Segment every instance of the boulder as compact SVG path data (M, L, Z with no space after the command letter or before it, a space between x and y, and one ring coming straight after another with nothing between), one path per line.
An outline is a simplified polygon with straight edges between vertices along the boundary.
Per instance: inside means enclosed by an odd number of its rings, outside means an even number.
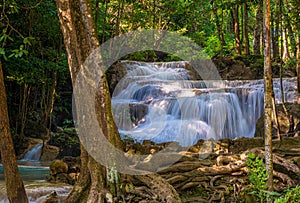
M44 145L40 159L40 161L52 161L56 159L59 154L60 150L59 148L55 146L49 145L45 144L47 145Z
M60 160L54 160L50 165L50 174L51 176L55 176L62 173L67 173L68 171L68 165L64 162Z

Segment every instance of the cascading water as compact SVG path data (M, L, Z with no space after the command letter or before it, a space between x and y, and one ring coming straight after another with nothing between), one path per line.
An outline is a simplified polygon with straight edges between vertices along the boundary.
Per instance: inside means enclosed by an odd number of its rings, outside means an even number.
M38 144L36 145L23 156L25 157L21 160L24 161L28 160L31 161L39 161L42 151L43 144Z
M263 111L263 100L264 96L263 87L263 80L249 81L197 81L189 80L190 78L184 62L175 62L173 63L160 64L148 63L127 63L127 74L118 84L113 94L112 101L114 117L116 123L122 136L128 136L137 141L150 140L159 143L173 141L177 141L183 146L187 146L195 144L200 139L215 139L245 137L254 137L256 123ZM296 83L294 78L289 79L285 79L283 83L285 96L285 101L292 102L296 97ZM274 86L275 98L277 103L281 102L280 84L278 79L274 79Z
M49 166L48 168L49 163L40 162L39 160L41 155L42 149L43 144L37 144L31 149L27 152L22 160L18 160L19 165L18 169L24 183L29 202L30 203L39 203L44 202L48 195L55 191L59 196L68 196L72 188L72 186L64 184L56 184L50 183L45 180L46 176L48 176L50 171ZM3 166L0 163L0 203L9 203L6 192L6 186L4 180L5 179Z

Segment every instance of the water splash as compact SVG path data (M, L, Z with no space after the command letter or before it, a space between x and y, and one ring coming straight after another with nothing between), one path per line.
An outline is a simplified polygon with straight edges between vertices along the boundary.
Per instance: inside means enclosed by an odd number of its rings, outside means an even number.
M38 144L36 145L25 154L24 157L21 161L39 161L42 151L43 144Z
M180 62L174 62L165 64L145 63L135 63L127 64L127 70L128 74L121 80L113 94L112 102L114 118L122 136L129 136L136 141L151 140L158 143L173 141L177 141L183 146L187 146L195 144L200 139L217 139L228 138L233 139L239 137L254 137L256 123L263 112L264 86L263 80L247 81L195 81L191 80L187 70L184 67L186 63ZM284 79L283 85L285 101L292 102L296 102L296 78ZM280 83L279 79L274 79L274 88L276 103L281 103L281 98Z

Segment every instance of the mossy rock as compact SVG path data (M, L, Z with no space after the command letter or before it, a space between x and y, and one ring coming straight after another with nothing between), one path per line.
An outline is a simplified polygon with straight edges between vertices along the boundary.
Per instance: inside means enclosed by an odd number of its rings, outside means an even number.
M64 162L60 160L54 160L50 165L50 175L53 176L54 176L61 173L67 173L68 171L68 165Z

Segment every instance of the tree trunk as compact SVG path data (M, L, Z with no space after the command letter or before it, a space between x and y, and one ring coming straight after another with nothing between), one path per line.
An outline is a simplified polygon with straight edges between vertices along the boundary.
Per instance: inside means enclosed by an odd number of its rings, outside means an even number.
M265 38L264 59L264 111L265 145L265 151L266 169L268 174L268 178L267 183L269 191L273 191L273 164L272 141L272 85L271 62L271 46L270 48L271 41L270 36L271 38L270 27L270 0L264 0L264 34Z
M0 128L1 150L1 154L2 162L4 169L4 176L5 178L7 195L10 202L13 203L19 202L20 203L27 203L28 201L24 186L22 180L18 171L18 166L17 166L15 153L12 139L10 130L8 113L6 93L4 82L4 78L2 68L1 61L0 64Z
M221 54L220 52L221 56L223 53L223 49L226 44L225 45L225 41L223 33L222 25L219 21L218 18L217 7L216 9L214 5L212 1L213 11L213 12L215 19L216 26L218 30L218 34L221 45L221 51L220 49Z
M261 40L262 27L263 15L262 8L259 4L258 10L257 8L256 19L256 24L254 32L254 36L253 49L253 53L257 55L260 55L261 53L261 48L260 44Z
M278 4L276 4L275 19L274 21L273 19L273 27L274 31L272 31L272 38L273 54L273 58L278 58L279 56L279 42L278 44L279 32L280 16L280 11L281 1L283 0L279 0Z
M290 57L288 45L287 29L285 28L283 28L283 34L282 32L283 38L283 59L289 59Z
M235 49L237 54L240 55L241 55L241 42L240 37L239 20L239 14L238 16L239 9L238 5L235 5L233 14L234 30L235 39L236 47Z
M90 8L89 0L56 0L57 7L65 44L68 56L68 61L71 74L72 82L74 84L80 68L88 56L94 49L99 48L99 43L96 36ZM69 196L66 201L71 203L82 202L103 202L105 201L110 202L114 201L110 198L118 196L119 190L119 177L114 176L109 179L107 178L114 170L102 166L88 154L88 153L81 144L81 167L80 176ZM106 139L117 148L121 149L123 144L118 133L118 130L113 119L111 108L111 100L106 77L104 74L98 86L98 91L95 96L96 109L98 122ZM157 189L159 186L155 183L165 184L169 190L166 190L173 202L180 202L177 197L178 195L172 186L166 182L162 183L157 179L151 186ZM162 196L159 192L156 196ZM113 157L109 158L114 162Z
M104 0L105 8L105 10L103 18L102 33L101 39L101 43L104 43L105 41L105 37L106 23L107 21L106 17L107 19L108 5L108 0Z
M249 55L250 54L249 45L248 27L248 11L247 0L246 0L244 4L244 53L245 55Z
M68 56L68 61L73 85L76 80L77 73L85 60L94 49L98 48L99 44L94 27L90 6L90 2L85 0L57 0L56 2L59 13L58 13L64 38L64 40ZM82 145L81 147L81 170L79 180L75 185L71 193L66 201L69 202L103 202L108 192L109 194L109 183L106 182L106 168L94 160L86 151ZM105 98L104 103L101 103L101 109L100 114L103 113L103 117L100 118L100 124L107 130L103 135L110 135L110 137L115 137L116 143L112 143L119 145L121 142L115 125L110 125L108 126L106 121L113 121L112 115L110 109L110 102L107 98L109 98L106 79L99 87L101 98Z
M297 87L299 96L298 99L298 105L300 102L300 34L297 34L296 42L297 46L297 52L296 56L297 62L296 66L297 74ZM299 31L297 32L300 32L300 28Z

